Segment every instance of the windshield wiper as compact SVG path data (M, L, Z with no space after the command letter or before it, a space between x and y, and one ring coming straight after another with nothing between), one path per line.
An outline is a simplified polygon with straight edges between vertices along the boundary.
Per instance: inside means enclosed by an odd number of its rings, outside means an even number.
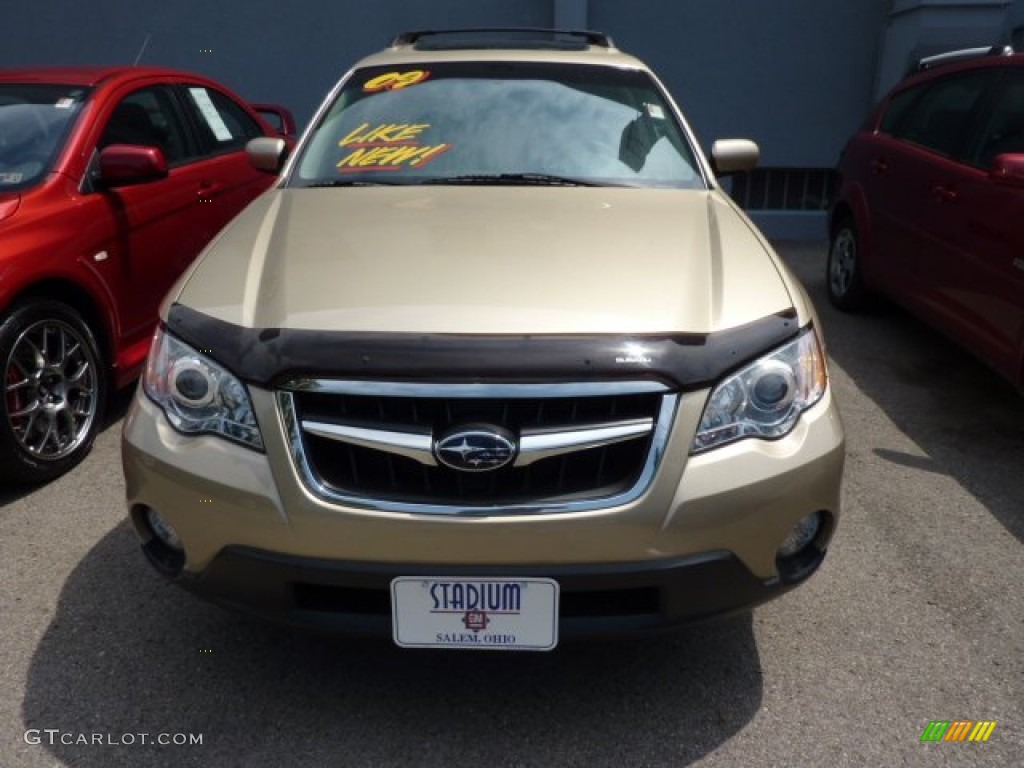
M448 185L478 184L483 185L538 186L579 186L592 187L620 185L601 183L578 178L550 174L529 172L525 173L478 174L468 174L400 181L388 179L373 180L355 179L337 179L302 185L296 188L364 187L381 186Z
M420 183L441 185L448 184L456 185L463 184L527 185L556 186L587 186L591 187L603 185L582 179L542 173L502 173L500 174L469 174L425 179Z
M375 180L337 179L298 186L295 188L320 188L343 187L362 187L385 186L409 186L410 182L391 180Z

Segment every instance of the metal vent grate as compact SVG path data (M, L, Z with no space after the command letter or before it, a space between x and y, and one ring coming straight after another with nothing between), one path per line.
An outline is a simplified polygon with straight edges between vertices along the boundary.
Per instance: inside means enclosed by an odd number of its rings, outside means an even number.
M808 169L778 168L759 168L748 173L735 176L732 180L731 197L745 210L769 210L814 211L827 210L834 196L836 184L836 172L831 169L812 168Z

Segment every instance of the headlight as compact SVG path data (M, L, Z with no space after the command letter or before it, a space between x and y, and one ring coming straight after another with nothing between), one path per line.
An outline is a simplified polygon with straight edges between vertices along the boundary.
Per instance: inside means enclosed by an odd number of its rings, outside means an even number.
M788 434L796 424L801 414L821 399L826 387L826 374L824 358L815 331L809 327L797 338L720 382L711 393L694 440L692 451L696 453L747 437L778 438Z
M216 434L258 450L263 450L263 443L247 390L235 376L160 328L155 334L143 379L143 390L164 412L169 422L179 431L190 434Z

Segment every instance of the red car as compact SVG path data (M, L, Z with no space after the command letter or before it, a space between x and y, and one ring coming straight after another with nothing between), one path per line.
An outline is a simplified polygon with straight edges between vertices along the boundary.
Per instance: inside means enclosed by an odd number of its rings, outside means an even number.
M231 218L275 181L273 176L255 169L244 151L250 138L280 135L238 96L212 80L190 73L150 67L0 71L0 366L5 394L0 400L0 481L35 482L55 477L77 463L88 450L101 423L107 393L136 379L146 355L161 299L203 248ZM279 110L282 126L294 125L286 110Z
M997 50L965 60L959 55L936 56L928 69L905 80L887 95L846 147L839 163L840 190L830 218L831 242L827 270L828 293L833 304L842 309L857 309L871 291L878 291L900 303L990 364L1019 388L1024 388L1024 55Z

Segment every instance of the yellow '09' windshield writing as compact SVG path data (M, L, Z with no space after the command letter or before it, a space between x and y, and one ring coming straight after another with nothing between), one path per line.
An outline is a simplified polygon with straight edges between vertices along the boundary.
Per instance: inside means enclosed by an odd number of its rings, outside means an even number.
M366 92L376 92L384 90L397 90L417 84L427 79L430 73L423 70L415 70L401 73L397 72L388 72L373 78L365 83L362 89Z

